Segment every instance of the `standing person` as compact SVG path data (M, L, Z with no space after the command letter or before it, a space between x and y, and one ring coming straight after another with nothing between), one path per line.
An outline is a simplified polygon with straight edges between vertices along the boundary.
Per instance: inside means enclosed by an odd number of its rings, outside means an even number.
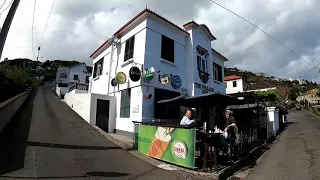
M240 140L239 135L238 129L236 125L236 121L233 115L233 112L229 110L227 110L226 113L226 125L227 125L225 129L224 130L224 136L221 140L222 145L226 148L228 147L228 153L230 152L229 145L227 141L228 139L232 139L233 140L233 144L236 145L238 144Z
M191 111L189 110L187 110L185 114L180 123L180 125L190 125L194 123L196 121L194 120L190 120L191 115Z

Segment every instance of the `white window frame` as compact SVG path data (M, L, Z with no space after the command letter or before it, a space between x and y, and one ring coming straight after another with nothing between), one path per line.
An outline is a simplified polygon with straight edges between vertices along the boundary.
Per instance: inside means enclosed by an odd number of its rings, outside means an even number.
M208 73L208 57L209 55L207 50L198 45L196 49L197 53L197 68L201 71L207 73ZM200 62L200 66L199 68L198 62L198 58L201 58ZM204 53L202 52L201 54L201 51L204 51Z

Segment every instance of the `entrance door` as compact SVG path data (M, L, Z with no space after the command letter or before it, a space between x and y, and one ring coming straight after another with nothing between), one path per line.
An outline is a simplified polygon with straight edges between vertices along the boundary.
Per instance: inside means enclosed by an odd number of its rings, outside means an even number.
M210 113L209 108L205 107L202 107L200 113L201 111L201 123L206 122L207 122L207 127L209 124L208 123L210 119L210 115L209 117Z
M108 100L105 100L97 99L97 104L96 121L96 125L103 130L107 132L108 132L109 116L109 104L110 104Z

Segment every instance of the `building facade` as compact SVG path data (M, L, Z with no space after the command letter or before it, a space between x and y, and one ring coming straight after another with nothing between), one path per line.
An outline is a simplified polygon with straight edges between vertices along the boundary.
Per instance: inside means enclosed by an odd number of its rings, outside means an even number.
M92 79L90 83L90 92L95 95L99 96L99 98L91 98L91 124L101 124L109 133L113 131L124 134L133 132L133 121L173 120L180 121L183 110L174 106L157 104L159 100L174 98L183 94L190 96L200 95L209 92L218 92L224 94L226 93L224 81L224 62L228 60L216 51L211 48L211 42L216 39L205 25L200 25L193 21L187 23L181 28L148 9L145 9L137 15L115 33L113 38L110 38L94 51L90 56L93 60L94 65ZM116 107L108 106L109 114L104 114L99 111L99 105L98 101L102 100L102 95L105 95L104 101L112 102ZM109 116L108 122L103 122L103 116ZM115 122L111 118L113 109L115 112Z
M92 74L92 68L85 65L87 64L83 63L80 63L82 64L75 65L71 67L60 67L57 69L56 78L56 87L57 93L60 97L60 95L64 95L74 89L77 89L87 91L89 83L89 79Z

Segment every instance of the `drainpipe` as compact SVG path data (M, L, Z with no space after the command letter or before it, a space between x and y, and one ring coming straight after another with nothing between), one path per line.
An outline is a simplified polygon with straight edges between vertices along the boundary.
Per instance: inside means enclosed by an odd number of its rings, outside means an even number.
M114 47L114 45L115 44L111 43L111 48L110 61L108 75L108 87L107 96L110 92L108 91L110 90L111 76L109 75L111 75L110 71L111 72L112 63L112 59L114 50L113 51Z

